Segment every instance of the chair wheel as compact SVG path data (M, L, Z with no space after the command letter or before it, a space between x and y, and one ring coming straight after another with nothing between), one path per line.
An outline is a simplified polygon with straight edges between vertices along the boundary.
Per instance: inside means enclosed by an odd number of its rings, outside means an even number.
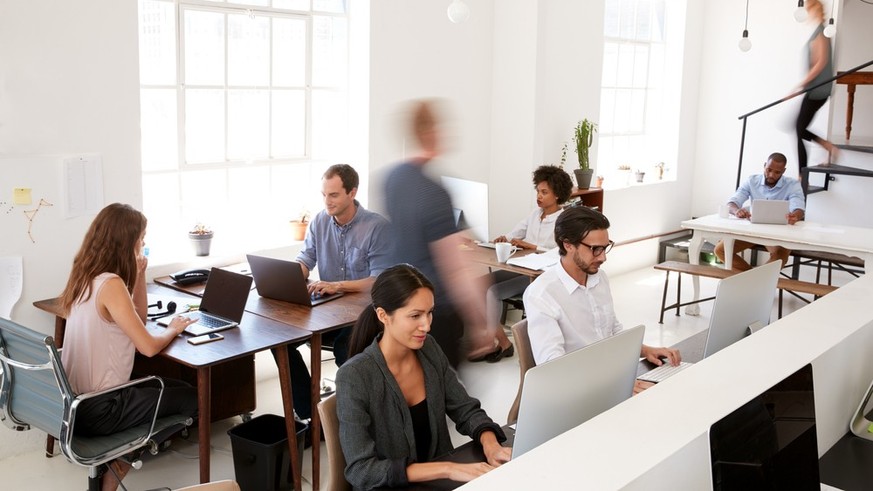
M252 420L252 413L248 412L240 415L243 423L248 422Z

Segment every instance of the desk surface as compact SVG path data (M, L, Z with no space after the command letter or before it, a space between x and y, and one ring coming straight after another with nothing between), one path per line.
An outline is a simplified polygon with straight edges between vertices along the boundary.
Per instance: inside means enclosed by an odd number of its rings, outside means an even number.
M504 263L499 263L496 258L495 250L491 248L474 245L465 245L462 250L463 256L469 260L490 268L508 271L529 277L533 279L540 275L544 271L540 270L534 270ZM529 250L521 250L515 253L512 257L520 257L536 253L536 251L527 249Z
M355 322L362 311L370 305L370 293L347 293L337 299L312 307L304 306L262 297L258 295L257 291L253 289L250 293L246 306L248 312L314 333L326 332Z

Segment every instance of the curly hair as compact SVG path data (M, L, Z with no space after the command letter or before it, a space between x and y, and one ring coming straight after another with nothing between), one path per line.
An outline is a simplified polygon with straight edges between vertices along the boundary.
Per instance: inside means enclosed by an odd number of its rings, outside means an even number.
M542 165L533 172L533 178L532 180L535 187L541 182L545 182L556 196L558 204L562 204L568 200L572 192L573 184L570 177L561 167L549 165Z

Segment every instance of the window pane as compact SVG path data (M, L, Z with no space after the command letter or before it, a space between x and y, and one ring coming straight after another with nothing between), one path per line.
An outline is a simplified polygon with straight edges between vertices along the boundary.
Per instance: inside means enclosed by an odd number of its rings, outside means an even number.
M605 4L604 27L604 36L608 38L618 37L620 32L619 28L620 16L620 6L618 2L614 1L606 1Z
M273 91L272 102L272 130L271 134L272 142L271 156L275 158L288 157L301 157L305 155L306 122L305 105L305 92L296 90L280 91Z
M189 163L225 161L225 103L223 90L205 89L192 89L186 91L185 125L186 131L186 161Z
M139 0L140 30L139 45L141 84L169 85L176 83L175 32L175 15L172 3L147 0Z
M637 2L636 21L636 32L635 39L641 41L649 41L651 37L651 6L648 0L641 0Z
M618 62L617 83L617 87L631 87L633 82L634 58L634 46L629 44L623 44L619 46Z
M265 86L269 84L269 64L270 60L269 49L269 19L261 16L251 17L247 15L228 15L228 84L240 86Z
M620 33L620 37L627 39L633 39L635 31L635 0L621 0L620 27L619 25Z
M178 168L177 116L176 88L171 89L141 89L141 132L142 166L144 171L163 170L169 170Z
M269 0L232 0L233 3L256 6L268 6L269 4Z
M144 174L142 179L143 189L143 212L151 220L148 227L146 237L146 244L150 246L150 258L163 258L174 257L173 251L164 249L165 245L180 242L179 237L185 237L187 224L182 223L178 220L180 205L179 174L175 173Z
M348 58L348 48L347 25L346 19L320 16L313 16L312 83L316 86L342 86L346 84Z
M275 8L296 10L300 10L309 11L310 0L273 0L273 5Z
M242 238L250 238L264 235L264 231L286 226L284 223L275 223L272 211L267 205L267 201L261 198L270 190L270 166L251 167L228 169L228 199L227 214L224 218L233 223L233 235ZM256 200L257 204L253 205Z
M604 45L604 57L603 66L602 85L610 87L615 86L617 82L618 58L618 46L616 43L606 42Z
M645 130L644 121L645 123L644 115L646 92L644 89L637 89L630 91L629 114L628 120L629 122L629 131L635 133L643 133Z
M320 197L321 183L321 173L317 174L318 181L313 183L315 175L311 170L311 164L300 163L278 166L273 166L270 186L272 197L272 207L284 210L286 222L297 218L304 209L309 211L313 216L321 209ZM298 192L288 192L292 189L298 190Z
M232 229L224 218L227 214L227 179L225 170L198 170L181 173L182 201L182 220L186 228L191 228L199 222L213 229L218 237L223 234L233 234ZM209 189L208 193L202 190Z
M229 160L263 159L268 157L269 115L269 92L261 90L229 90L228 95L228 143L227 156Z
M648 80L648 45L639 45L634 47L634 55L633 60L634 64L633 75L633 87L638 88L645 88Z
M346 0L313 0L313 10L318 11L337 13L345 13L347 9Z
M304 20L294 19L273 18L273 86L294 86L301 87L305 85L306 43L306 24Z
M601 91L601 115L600 120L599 133L604 134L609 134L614 133L615 90L610 88L603 88ZM598 155L599 153L601 147L599 147Z
M219 13L186 10L184 14L185 22L184 40L185 46L185 82L190 85L224 85L224 53L225 49L224 28L224 16Z
M346 149L346 143L348 139L347 126L348 122L347 107L344 94L334 91L312 90L312 158L317 159L332 159L342 157Z
M630 104L631 104L630 90L624 89L616 90L615 114L614 127L614 133L624 133L628 132L631 126L630 118L631 112Z
M653 0L653 10L654 16L653 20L651 40L654 42L665 42L665 31L666 9L664 0Z

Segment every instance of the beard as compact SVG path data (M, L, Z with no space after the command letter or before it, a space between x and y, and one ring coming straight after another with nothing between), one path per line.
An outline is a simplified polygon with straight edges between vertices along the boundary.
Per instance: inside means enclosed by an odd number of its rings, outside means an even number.
M604 262L596 259L589 263L586 262L581 258L579 256L578 248L572 257L573 261L577 268L585 272L586 274L591 275L596 274L603 263Z

